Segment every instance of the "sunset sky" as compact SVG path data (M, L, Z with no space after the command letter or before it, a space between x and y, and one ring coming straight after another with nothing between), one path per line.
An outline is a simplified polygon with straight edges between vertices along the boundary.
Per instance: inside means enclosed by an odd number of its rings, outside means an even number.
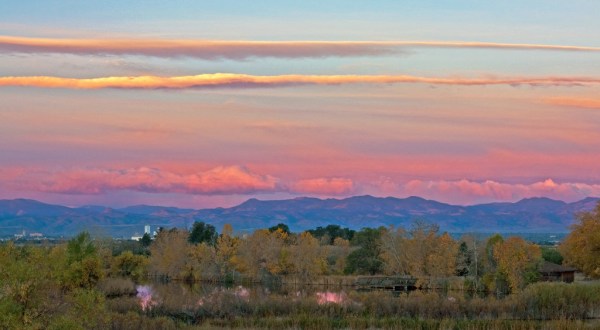
M483 1L322 1L20 1L4 1L0 6L0 199L29 198L71 206L94 204L117 207L136 204L149 204L199 208L235 205L250 198L280 199L304 196L341 198L356 195L407 197L412 195L462 205L519 199L538 196L573 201L600 193L600 1L581 0Z

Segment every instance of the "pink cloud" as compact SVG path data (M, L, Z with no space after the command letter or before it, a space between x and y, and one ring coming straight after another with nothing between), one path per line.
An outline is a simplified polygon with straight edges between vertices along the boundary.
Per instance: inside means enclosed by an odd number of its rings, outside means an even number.
M122 76L91 78L69 78L49 76L18 76L0 77L0 86L13 86L47 88L84 89L183 89L206 88L239 88L280 87L298 85L335 85L358 84L418 84L441 85L476 86L503 85L518 86L522 85L537 86L586 86L600 84L600 78L560 76L536 77L499 77L465 78L424 77L405 75L281 75L265 76L229 73L216 73L188 76L174 76L170 77L150 76Z
M76 194L99 194L111 191L122 190L156 193L179 193L216 195L223 194L244 194L260 192L274 191L278 189L278 180L272 176L256 174L244 167L236 166L220 166L207 171L189 174L181 174L153 168L144 167L124 169L76 169L55 173L45 176L39 185L32 188L46 192Z
M430 47L441 48L473 48L562 51L600 51L599 47L574 46L566 45L523 44L507 43L451 41L251 41L229 40L190 40L156 39L64 39L0 36L0 51L20 53L54 53L84 55L110 54L115 55L139 55L161 57L173 57L182 56L206 59L245 59L253 57L271 57L286 58L368 56L396 53L406 48Z
M470 204L495 201L516 201L524 198L539 197L545 197L568 201L573 201L592 196L600 196L600 184L576 183L558 183L551 179L527 184L518 183L514 184L497 182L492 180L480 182L464 180L451 181L439 180L435 181L413 180L403 184L396 184L395 193L401 195L415 195L447 202L462 204ZM385 181L387 187L389 190L389 182Z
M308 179L300 180L290 185L290 190L293 192L303 194L330 195L346 195L352 193L355 187L353 180L346 178L314 178L312 179Z
M265 193L284 193L318 195L328 196L350 194L354 189L354 182L347 178L320 178L284 181L274 176L255 173L244 166L219 166L205 171L191 173L146 167L134 167L121 169L109 168L74 168L52 172L45 171L38 169L21 170L13 169L0 170L0 176L11 189L22 191L79 195L96 195L119 191L127 191L149 193L178 193L194 195L227 195Z

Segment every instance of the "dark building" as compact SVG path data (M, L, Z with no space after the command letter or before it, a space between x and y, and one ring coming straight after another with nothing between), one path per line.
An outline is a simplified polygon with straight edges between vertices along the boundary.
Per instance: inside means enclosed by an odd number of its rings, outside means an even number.
M557 282L560 281L570 283L574 282L574 276L576 269L571 267L564 266L552 263L547 261L543 261L539 267L539 271L541 275L541 281L553 281Z

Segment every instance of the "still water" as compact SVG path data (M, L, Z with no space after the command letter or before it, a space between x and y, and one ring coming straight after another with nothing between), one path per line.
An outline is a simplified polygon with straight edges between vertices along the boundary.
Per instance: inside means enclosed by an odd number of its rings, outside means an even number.
M243 302L260 301L275 295L284 297L291 300L313 299L319 304L341 304L348 301L348 293L354 290L350 287L335 287L313 286L283 285L271 286L259 284L233 285L229 286L202 282L193 284L182 282L152 282L136 285L138 303L143 310L147 310L159 305L178 306L182 308L192 308L214 303L218 300L226 299Z

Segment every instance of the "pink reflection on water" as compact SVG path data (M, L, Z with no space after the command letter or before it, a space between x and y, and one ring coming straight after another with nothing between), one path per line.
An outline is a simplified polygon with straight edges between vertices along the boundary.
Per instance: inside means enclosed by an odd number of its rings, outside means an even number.
M244 300L248 301L249 299L250 293L248 289L242 286L238 286L235 290L235 296Z
M143 311L145 311L156 305L157 303L153 298L153 292L151 287L146 285L139 285L137 286L136 287L137 295L136 295L139 300L140 307L141 307Z
M320 305L328 303L333 303L340 304L345 302L347 298L345 293L343 292L338 292L340 293L325 291L327 292L316 292L317 299L317 303Z
M212 292L208 294L204 297L202 297L197 301L196 306L204 306L208 304L212 304L216 303L220 300L227 296L231 297L232 296L238 299L248 302L250 299L250 291L246 288L241 285L233 289L215 288Z

